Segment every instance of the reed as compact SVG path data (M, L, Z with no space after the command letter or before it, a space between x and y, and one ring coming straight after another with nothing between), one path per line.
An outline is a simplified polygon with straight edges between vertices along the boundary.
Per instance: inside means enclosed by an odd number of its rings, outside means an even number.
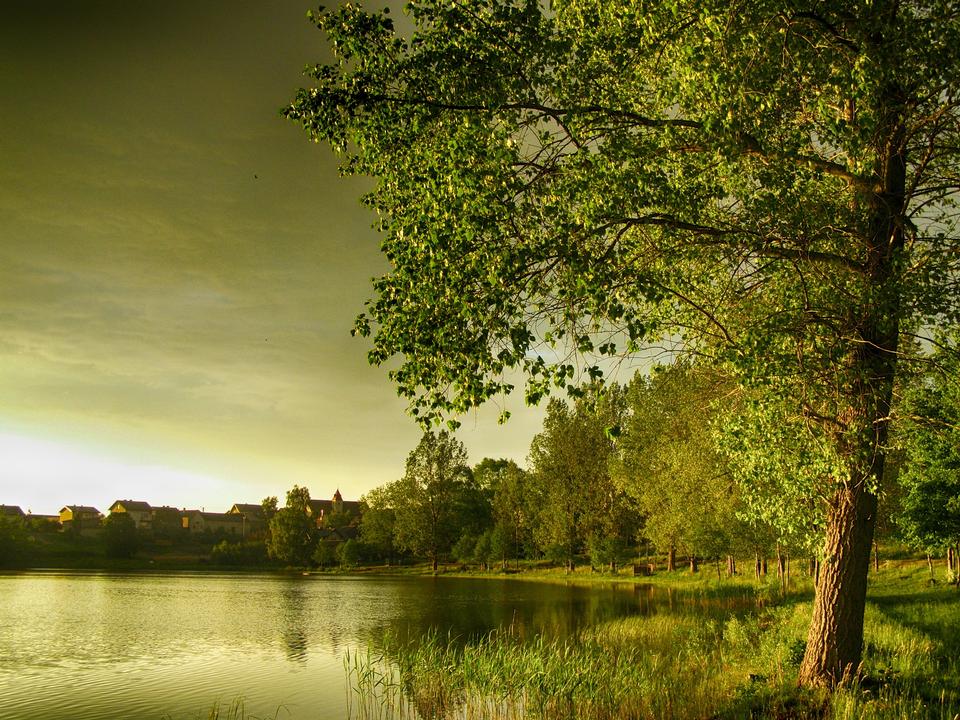
M830 694L797 690L796 673L803 651L811 603L799 602L764 608L718 621L691 614L634 617L594 627L569 640L522 640L506 629L470 643L432 635L413 643L386 639L379 652L372 648L346 655L345 666L350 688L350 716L359 720L528 719L627 720L645 718L788 718L901 720L919 718L955 720L960 716L960 664L955 627L960 627L960 604L955 596L943 595L924 603L915 596L886 598L870 605L866 619L866 645L859 682Z

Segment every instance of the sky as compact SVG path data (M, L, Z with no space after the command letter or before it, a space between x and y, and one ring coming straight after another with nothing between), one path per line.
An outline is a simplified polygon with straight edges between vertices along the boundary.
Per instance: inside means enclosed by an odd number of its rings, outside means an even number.
M314 497L329 498L338 487L347 499L398 477L420 434L383 370L366 364L369 341L350 337L351 324L371 292L370 279L386 270L369 214L358 201L370 181L339 178L336 157L278 114L306 81L301 70L327 58L322 34L305 19L311 4L302 0L164 0L160 2L3 0L0 10L0 501L51 514L67 504L92 504L104 512L116 498L223 512L233 504L283 494L295 484L306 485ZM509 402L513 417L504 427L497 424L498 407L465 417L459 435L474 462L488 456L525 460L531 440L542 424L543 408L528 409L519 398Z

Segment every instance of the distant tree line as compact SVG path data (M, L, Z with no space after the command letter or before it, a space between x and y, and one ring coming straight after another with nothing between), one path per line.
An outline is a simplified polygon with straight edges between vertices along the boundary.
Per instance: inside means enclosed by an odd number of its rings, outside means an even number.
M831 472L829 456L809 438L797 435L787 407L756 397L714 369L681 364L656 368L624 385L582 386L572 401L550 400L542 429L531 445L525 469L512 460L487 458L471 468L464 445L447 431L426 432L408 456L404 476L365 495L359 539L352 548L359 563L422 559L432 564L452 562L504 569L521 560L543 560L572 569L578 561L612 570L632 560L646 573L647 557L657 553L673 571L682 557L694 573L703 561L713 561L718 573L741 573L737 560L748 558L757 577L767 573L769 560L784 580L789 578L791 559L802 558L805 571L818 573L824 520L823 502L811 489L820 475ZM878 525L878 539L895 539L932 554L946 556L951 577L957 579L956 547L960 540L960 391L928 374L920 377L902 397L902 414L919 419L901 423Z

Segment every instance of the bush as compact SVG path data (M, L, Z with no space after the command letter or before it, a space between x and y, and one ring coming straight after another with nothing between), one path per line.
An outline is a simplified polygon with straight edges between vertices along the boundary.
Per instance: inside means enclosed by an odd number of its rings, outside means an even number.
M322 569L332 565L337 561L336 550L336 544L327 540L320 540L317 545L312 556L313 562Z
M139 551L140 539L134 520L126 513L112 513L103 521L103 540L107 556L115 558L131 558Z
M20 558L27 544L27 536L25 523L19 518L0 515L0 566L15 564Z
M361 543L355 540L351 539L339 544L336 549L336 556L341 567L353 567L359 564L363 558L363 548Z
M265 543L259 542L240 542L232 543L227 540L222 540L213 547L211 553L211 561L215 564L241 566L256 566L266 564L268 560Z

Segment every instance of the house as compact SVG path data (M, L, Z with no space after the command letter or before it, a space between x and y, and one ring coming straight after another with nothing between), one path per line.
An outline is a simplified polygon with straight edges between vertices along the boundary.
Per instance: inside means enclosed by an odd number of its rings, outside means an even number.
M207 512L200 510L184 511L182 522L184 528L191 533L199 533L206 532L240 536L244 534L245 520L242 514L234 513L221 513Z
M59 521L64 530L77 532L81 534L93 534L100 531L102 515L98 509L92 506L72 505L61 508L59 515Z
M152 527L153 515L153 510L149 504L143 501L121 500L117 500L110 506L109 511L111 514L118 513L125 513L133 520L135 528L140 529L148 530Z
M245 536L265 531L267 524L266 516L262 505L258 504L235 503L228 511L228 514L241 516L244 520L241 535Z
M330 515L343 513L350 517L349 524L353 524L360 518L360 501L344 501L338 488L330 501L318 500L310 500L308 507L308 514L315 518L317 527L324 527Z
M24 519L26 515L19 506L4 505L0 505L0 516Z

